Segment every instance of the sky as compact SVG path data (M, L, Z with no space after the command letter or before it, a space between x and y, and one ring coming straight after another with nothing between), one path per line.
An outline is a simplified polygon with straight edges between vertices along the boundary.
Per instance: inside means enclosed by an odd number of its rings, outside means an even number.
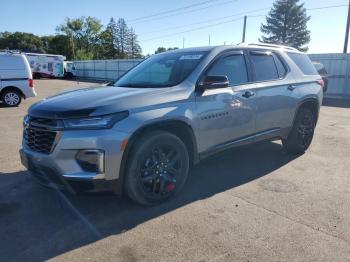
M61 0L57 1L39 0L4 0L0 6L0 31L16 31L27 32L39 35L50 35L56 33L55 28L67 18L76 18L82 16L92 16L100 19L105 26L111 17L125 19L128 25L133 27L136 32L144 54L153 54L158 46L171 47L190 47L212 45L235 44L242 42L243 15L248 15L247 21L246 42L250 43L257 42L261 36L260 27L261 23L265 22L265 17L272 5L273 0L174 0L93 0ZM301 0L305 5L311 18L308 24L308 28L311 32L311 41L309 45L309 53L341 53L343 49L347 14L347 6L332 7L328 6L344 5L348 4L348 0ZM176 8L177 12L170 12Z

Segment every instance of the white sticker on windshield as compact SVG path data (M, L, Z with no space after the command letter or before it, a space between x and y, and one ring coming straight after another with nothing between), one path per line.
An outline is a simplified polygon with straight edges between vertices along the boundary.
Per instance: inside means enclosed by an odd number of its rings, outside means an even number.
M200 59L203 55L202 54L199 54L195 55L185 55L181 56L179 60L196 60Z

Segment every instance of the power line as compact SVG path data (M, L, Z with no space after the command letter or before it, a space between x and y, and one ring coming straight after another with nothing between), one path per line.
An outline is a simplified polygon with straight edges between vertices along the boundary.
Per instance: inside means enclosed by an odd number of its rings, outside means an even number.
M210 27L214 27L220 25L233 22L240 20L244 18L244 16L239 17L239 18L221 22L219 23L210 24L205 26L195 28L175 33L152 38L150 39L142 40L142 42L150 41L158 39L165 38L190 32L195 31L196 31ZM326 6L311 8L305 9L308 11L325 9L330 8L334 8L348 6L348 4L341 4L339 5L334 5ZM209 21L216 20L220 20L220 18L218 19L212 19L197 23L184 25L185 26L173 27L173 28L177 28L190 26L195 24L199 24L206 23ZM242 14L246 14L255 12L263 10L270 9L271 8L263 8L261 9L255 10L239 13ZM259 15L255 15L247 16L250 18L256 17L267 16L262 14L257 14ZM233 15L225 17L225 18L238 16L240 14L235 14L237 15ZM161 31L167 30L172 28L166 28L168 29L164 29Z
M203 5L214 2L218 1L220 0L207 0L202 2L201 2L194 4L193 4L186 6L174 9L172 9L165 11L153 14L141 17L135 18L128 20L128 22L133 22L138 20L142 20L147 18L151 18L152 17L161 15L170 13L175 12L182 10L188 9L194 7Z
M143 35L156 33L158 32L162 32L168 30L181 28L196 25L208 23L214 21L223 20L229 18L240 16L244 15L261 11L268 9L270 8L260 8L262 9L258 9L246 12L242 12L231 15L228 16L215 18L198 22L184 25L180 26L170 27L165 28L160 30L150 31L143 33L139 34L139 36Z
M230 0L225 2L214 4L216 5L211 5L200 8L195 9L193 10L189 10L185 12L177 13L163 16L159 17L152 18L144 20L139 20L135 22L130 23L133 24L135 24L148 22L156 20L158 20L171 17L182 15L190 13L196 12L210 8L215 7L216 7L228 4L234 2L238 1L236 0ZM129 22L129 21L130 20L126 21Z
M307 8L306 11L322 10L325 9L335 8L348 6L348 4L341 4L339 5L334 5L326 6L311 8ZM266 16L265 14L256 14L258 15L255 15L247 16L251 18Z
M150 31L143 33L139 34L139 36L145 35L148 34L152 34L169 30L187 27L190 26L208 23L214 21L223 20L228 18L235 17L243 15L245 15L261 11L271 9L268 7L264 8L261 8L246 12L242 12L227 16L206 20L194 23L183 25L181 26L169 27L159 30ZM330 8L334 8L347 6L347 4L343 4L339 5L323 6L321 7L305 9L308 11L324 9ZM266 16L265 14L259 14L255 15L250 15L247 17L252 18Z
M325 6L313 8L310 8L306 9L307 11L318 10L332 8L334 8L348 6L348 4L340 4L342 5L337 5Z
M204 29L210 27L212 27L227 23L229 23L241 20L244 17L239 17L239 18L226 21L214 24L209 25L196 28L180 32L166 35L149 39L143 40L142 41L142 42L149 41L157 39L164 38L168 37L185 33L199 30Z

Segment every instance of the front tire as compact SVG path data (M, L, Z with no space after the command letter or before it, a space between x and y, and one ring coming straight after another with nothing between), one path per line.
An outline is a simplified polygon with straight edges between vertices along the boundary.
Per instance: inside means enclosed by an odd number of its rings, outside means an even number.
M8 107L17 107L21 102L22 97L19 91L12 89L11 89L3 92L1 99L4 104Z
M301 154L305 152L309 147L312 141L314 133L316 121L313 112L309 109L305 108L301 108L298 112L291 131L287 138L282 140L283 145L287 152L294 154Z
M156 131L154 132L145 134L136 141L130 153L127 163L125 187L126 193L131 199L143 205L153 205L161 203L167 200L178 193L182 188L187 180L189 169L189 153L183 141L178 137L168 132L162 131Z

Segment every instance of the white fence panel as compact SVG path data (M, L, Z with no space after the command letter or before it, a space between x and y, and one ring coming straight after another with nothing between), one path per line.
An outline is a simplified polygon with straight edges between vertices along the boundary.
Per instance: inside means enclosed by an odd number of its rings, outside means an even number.
M325 67L329 75L329 83L328 90L325 96L333 97L346 98L350 98L350 54L311 54L309 56L312 61L317 62L321 62Z
M133 67L142 61L141 59L119 59L117 60L94 60L78 61L74 61L76 68L77 76L83 78L95 80L114 81L124 74Z

